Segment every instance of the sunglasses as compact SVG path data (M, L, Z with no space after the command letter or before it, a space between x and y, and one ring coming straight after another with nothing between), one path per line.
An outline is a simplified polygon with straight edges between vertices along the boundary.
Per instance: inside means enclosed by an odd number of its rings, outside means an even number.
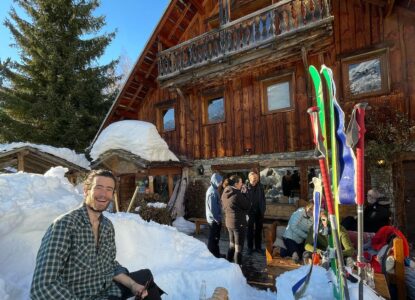
M328 220L326 219L328 218L321 218L321 222L322 220L323 222Z

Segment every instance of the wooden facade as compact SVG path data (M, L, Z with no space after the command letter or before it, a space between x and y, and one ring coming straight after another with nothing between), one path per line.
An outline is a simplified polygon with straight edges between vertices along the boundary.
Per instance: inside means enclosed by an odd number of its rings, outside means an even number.
M313 148L307 110L315 101L307 69L309 65L320 66L324 64L333 69L340 104L348 115L356 102L368 101L371 106L388 105L406 113L415 121L415 22L415 5L413 1L359 0L284 0L280 1L252 0L230 1L229 20L223 24L223 1L209 0L172 0L170 4L102 125L100 131L114 121L126 119L139 119L156 124L162 136L175 154L190 161L202 159L259 155L309 150ZM382 70L387 79L381 93L352 97L348 91L346 73L347 67L357 59L377 53L382 53ZM290 75L293 92L293 103L289 109L268 113L263 108L263 85L265 81ZM208 124L204 118L206 111L205 100L219 93L224 99L225 116L224 121ZM175 114L175 129L164 132L160 120L160 110L166 107L173 107Z

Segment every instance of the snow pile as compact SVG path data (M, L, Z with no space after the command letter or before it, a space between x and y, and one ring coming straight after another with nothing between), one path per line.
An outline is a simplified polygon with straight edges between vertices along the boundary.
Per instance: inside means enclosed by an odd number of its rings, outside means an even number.
M179 161L177 157L170 151L166 142L160 136L155 126L151 123L133 120L125 120L110 124L108 127L103 130L92 147L90 154L93 160L98 159L100 155L109 150L120 149L128 151L148 161Z
M335 279L332 271L328 271L323 268L318 266L314 266L311 275L310 281L302 299L309 299L330 300L335 299L333 292L333 282ZM300 278L304 277L309 270L310 266L303 266L292 271L286 272L276 278L277 298L279 300L288 300L295 299L292 293L292 288L295 283L297 283ZM366 300L376 300L383 299L375 294L368 286L364 286L364 292L363 297ZM358 284L348 281L348 284L350 299L358 299Z
M144 221L136 214L119 213L115 214L106 213L113 223L116 230L117 260L132 271L144 268L150 268L154 274L155 280L169 295L164 295L162 299L198 299L202 281L206 280L206 294L211 295L216 287L221 286L227 288L230 294L230 299L275 299L275 293L256 290L248 285L239 267L222 259L216 259L209 252L205 244L176 230L172 227ZM0 175L0 300L24 300L29 298L29 291L37 253L41 239L50 223L58 216L80 205L82 198L62 175L63 171L60 167L48 172L47 176L22 173Z
M196 227L194 223L186 220L182 217L179 217L174 220L172 225L179 231L188 234L192 234L196 231L195 230Z
M34 267L36 254L45 231L55 217L78 206L82 202L82 198L73 188L66 178L52 176L52 172L47 176L23 173L0 175L0 293L0 299L27 299Z
M57 148L52 146L44 145L33 144L29 143L16 142L9 144L0 144L0 152L6 152L11 150L28 146L64 159L72 163L82 167L86 169L90 169L90 165L84 154L78 154L74 151L67 148Z
M167 206L167 204L166 203L158 202L151 202L147 203L148 208L149 207L158 208L166 208Z

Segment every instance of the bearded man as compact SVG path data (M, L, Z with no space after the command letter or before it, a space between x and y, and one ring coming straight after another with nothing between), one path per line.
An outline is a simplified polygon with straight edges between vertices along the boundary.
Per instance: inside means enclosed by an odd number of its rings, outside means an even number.
M50 225L43 238L38 253L31 288L31 299L126 299L135 295L138 299L161 299L160 295L164 292L154 283L152 273L147 269L130 273L115 260L116 252L114 229L111 221L102 214L113 200L116 184L116 179L110 171L104 170L92 170L84 183L84 202L82 206L59 217Z

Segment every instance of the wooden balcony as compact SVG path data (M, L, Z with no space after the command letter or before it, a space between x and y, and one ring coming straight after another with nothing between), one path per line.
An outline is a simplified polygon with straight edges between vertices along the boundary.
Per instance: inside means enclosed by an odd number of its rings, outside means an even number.
M158 80L162 86L177 84L182 84L188 81L208 76L217 76L219 72L224 71L228 72L228 69L256 59L260 59L265 62L263 58L273 59L295 53L292 48L307 47L314 51L323 44L320 39L332 36L332 22L333 18L330 13L329 0L284 0L229 23L219 28L160 52L158 56Z

